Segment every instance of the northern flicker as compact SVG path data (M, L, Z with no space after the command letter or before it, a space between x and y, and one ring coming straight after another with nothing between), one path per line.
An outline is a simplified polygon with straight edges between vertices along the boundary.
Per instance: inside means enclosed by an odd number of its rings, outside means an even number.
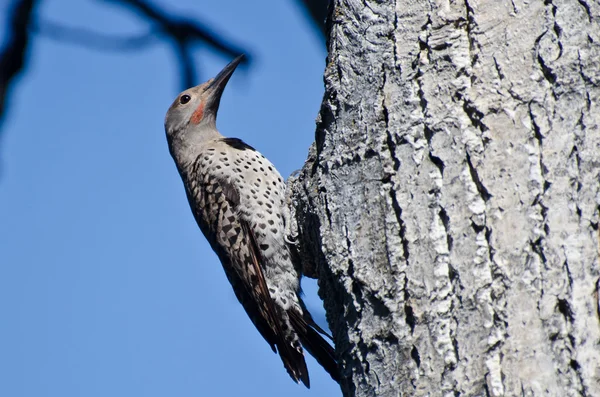
M216 129L216 118L221 96L228 81L243 56L239 56L228 65L213 79L182 92L169 108L165 120L165 128L170 151L182 179L193 214L201 230L220 260L237 298L260 333L269 344L274 352L278 352L287 371L294 381L301 381L309 388L309 377L303 353L303 347L339 382L338 368L333 348L320 334L326 333L315 324L300 298L299 275L292 261L290 250L285 237L285 229L289 216L285 204L285 183L271 162L253 148L238 138L226 138Z

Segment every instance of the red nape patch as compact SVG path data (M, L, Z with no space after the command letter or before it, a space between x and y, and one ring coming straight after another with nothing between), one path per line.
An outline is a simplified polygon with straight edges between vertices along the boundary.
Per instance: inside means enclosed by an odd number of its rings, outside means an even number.
M196 110L195 110L190 119L191 123L196 124L200 123L200 122L203 118L204 108L204 104L202 101L201 103Z

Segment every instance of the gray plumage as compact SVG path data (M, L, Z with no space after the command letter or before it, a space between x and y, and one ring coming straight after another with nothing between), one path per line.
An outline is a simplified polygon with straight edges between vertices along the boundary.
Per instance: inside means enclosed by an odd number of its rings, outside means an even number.
M289 217L285 203L285 183L275 167L260 153L237 138L224 138L216 128L216 117L221 95L227 82L242 57L238 57L216 77L199 86L188 89L179 95L170 108L165 119L165 128L171 154L181 175L192 211L200 228L219 258L236 295L256 327L274 351L278 352L289 374L296 382L300 380L309 388L309 380L302 345L321 363L334 379L339 380L334 350L318 333L323 331L314 323L299 297L299 275L293 263L285 237L285 228Z

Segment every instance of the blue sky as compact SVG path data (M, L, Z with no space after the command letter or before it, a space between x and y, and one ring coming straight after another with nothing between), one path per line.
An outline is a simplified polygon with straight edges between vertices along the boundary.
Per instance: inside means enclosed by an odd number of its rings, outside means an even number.
M163 129L164 113L180 89L177 68L169 48L161 43L139 53L101 53L39 37L34 40L28 69L14 91L0 144L0 395L13 397L224 396L340 396L339 388L312 359L308 359L312 390L294 384L235 299L221 266L193 221L178 174L169 155ZM221 102L218 126L224 135L242 138L267 156L285 177L302 166L314 137L314 123L322 96L325 47L294 1L186 1L173 5L162 2L171 12L196 17L254 55L251 68L234 73ZM108 33L136 33L148 27L128 10L96 1L43 1L38 15L51 20ZM229 61L199 46L195 56L203 80L213 76ZM321 320L324 315L312 282L307 289L309 307ZM6 3L1 3L0 13L5 19Z

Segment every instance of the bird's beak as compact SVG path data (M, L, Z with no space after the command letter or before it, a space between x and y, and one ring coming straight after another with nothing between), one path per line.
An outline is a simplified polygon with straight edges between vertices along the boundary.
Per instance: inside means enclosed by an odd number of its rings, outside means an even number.
M206 89L207 101L207 106L208 108L216 113L218 109L221 97L227 83L238 65L240 64L244 57L243 53L237 57L232 61L211 81Z

